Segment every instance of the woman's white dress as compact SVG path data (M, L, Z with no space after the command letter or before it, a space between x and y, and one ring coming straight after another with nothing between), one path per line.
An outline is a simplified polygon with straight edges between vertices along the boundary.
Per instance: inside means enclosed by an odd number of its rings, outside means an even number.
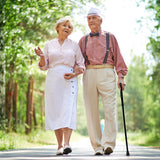
M77 77L75 77L69 80L64 79L64 74L67 73L73 73L73 68L76 63L80 68L85 68L84 65L84 60L79 47L78 44L73 41L69 39L65 40L62 46L59 44L58 39L54 39L52 40L47 42L44 49L45 58L46 64L44 67L40 67L40 69L45 70L49 69L48 70L46 78L45 87L45 126L46 130L54 130L67 127L71 129L76 129L76 117L77 119L76 113L77 103L78 85L78 81Z

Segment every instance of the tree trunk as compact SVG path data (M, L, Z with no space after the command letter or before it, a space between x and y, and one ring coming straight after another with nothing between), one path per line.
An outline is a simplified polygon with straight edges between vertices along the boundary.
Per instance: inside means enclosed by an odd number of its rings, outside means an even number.
M43 116L44 108L43 103L44 95L44 91L43 94L41 96L41 127L43 128L44 127L43 120Z
M135 110L132 111L133 117L133 126L134 132L136 129L136 119L135 115L136 117Z
M36 128L38 124L37 125L36 114L35 107L33 107L33 114L34 126L35 130Z
M3 7L6 2L5 1L1 1L1 7L0 5L1 15L1 23L0 23L1 25L0 30L2 31L0 35L0 130L4 130L6 127L6 109L5 98L6 94L5 89L5 56L4 49L5 45L4 36L3 32L4 34L3 29L5 25L6 24L2 22L2 16L3 18L2 9Z
M6 99L6 110L7 124L7 131L10 132L11 128L11 121L12 113L11 112L13 95L13 80L11 77L10 79L7 86Z
M26 118L26 134L29 134L31 132L32 128L32 124L33 110L33 93L34 85L34 81L32 76L30 76L29 81L27 93L27 103Z
M37 90L33 90L39 95L40 95L41 99L40 97L40 104L41 108L40 106L41 110L41 126L43 129L44 125L43 120L44 110L44 106L43 102L44 98L44 91Z
M14 87L13 100L13 131L16 132L17 132L17 102L18 88L18 84L16 83L14 83Z
M5 74L4 69L5 71L4 67L5 69L4 65L5 67L3 59L3 55L0 55L0 69L1 67L0 76L0 125L1 123L0 128L0 130L4 130L6 123L6 115L5 117L6 113L5 115L6 110L5 109ZM0 54L2 54L1 52Z

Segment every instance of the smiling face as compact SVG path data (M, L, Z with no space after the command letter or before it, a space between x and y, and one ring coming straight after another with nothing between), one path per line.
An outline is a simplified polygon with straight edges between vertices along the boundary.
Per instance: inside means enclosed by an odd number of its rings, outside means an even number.
M99 32L99 31L101 27L102 22L102 18L96 15L92 15L87 17L88 25L92 33L94 33Z
M59 24L56 29L59 36L66 38L70 35L73 29L73 27L69 20L65 21Z

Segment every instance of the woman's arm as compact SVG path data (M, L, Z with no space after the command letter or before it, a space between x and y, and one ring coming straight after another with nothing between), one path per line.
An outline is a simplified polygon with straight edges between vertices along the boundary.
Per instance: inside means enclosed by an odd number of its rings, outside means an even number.
M34 50L36 54L40 57L39 66L41 67L45 66L45 60L44 55L41 49L38 47L37 49L35 48Z

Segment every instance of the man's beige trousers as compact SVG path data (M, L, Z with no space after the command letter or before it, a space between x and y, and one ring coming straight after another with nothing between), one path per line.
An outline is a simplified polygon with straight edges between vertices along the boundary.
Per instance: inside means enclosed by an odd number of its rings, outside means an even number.
M114 149L116 140L116 135L117 131L116 120L116 80L115 73L114 69L110 68L105 68L101 69L87 69L84 74L83 79L83 85L84 99L86 111L88 128L88 131L93 149L96 151L100 150L105 149L110 146L113 150ZM105 124L103 134L102 133L100 124L99 113L99 95L101 96L104 110L104 114Z

